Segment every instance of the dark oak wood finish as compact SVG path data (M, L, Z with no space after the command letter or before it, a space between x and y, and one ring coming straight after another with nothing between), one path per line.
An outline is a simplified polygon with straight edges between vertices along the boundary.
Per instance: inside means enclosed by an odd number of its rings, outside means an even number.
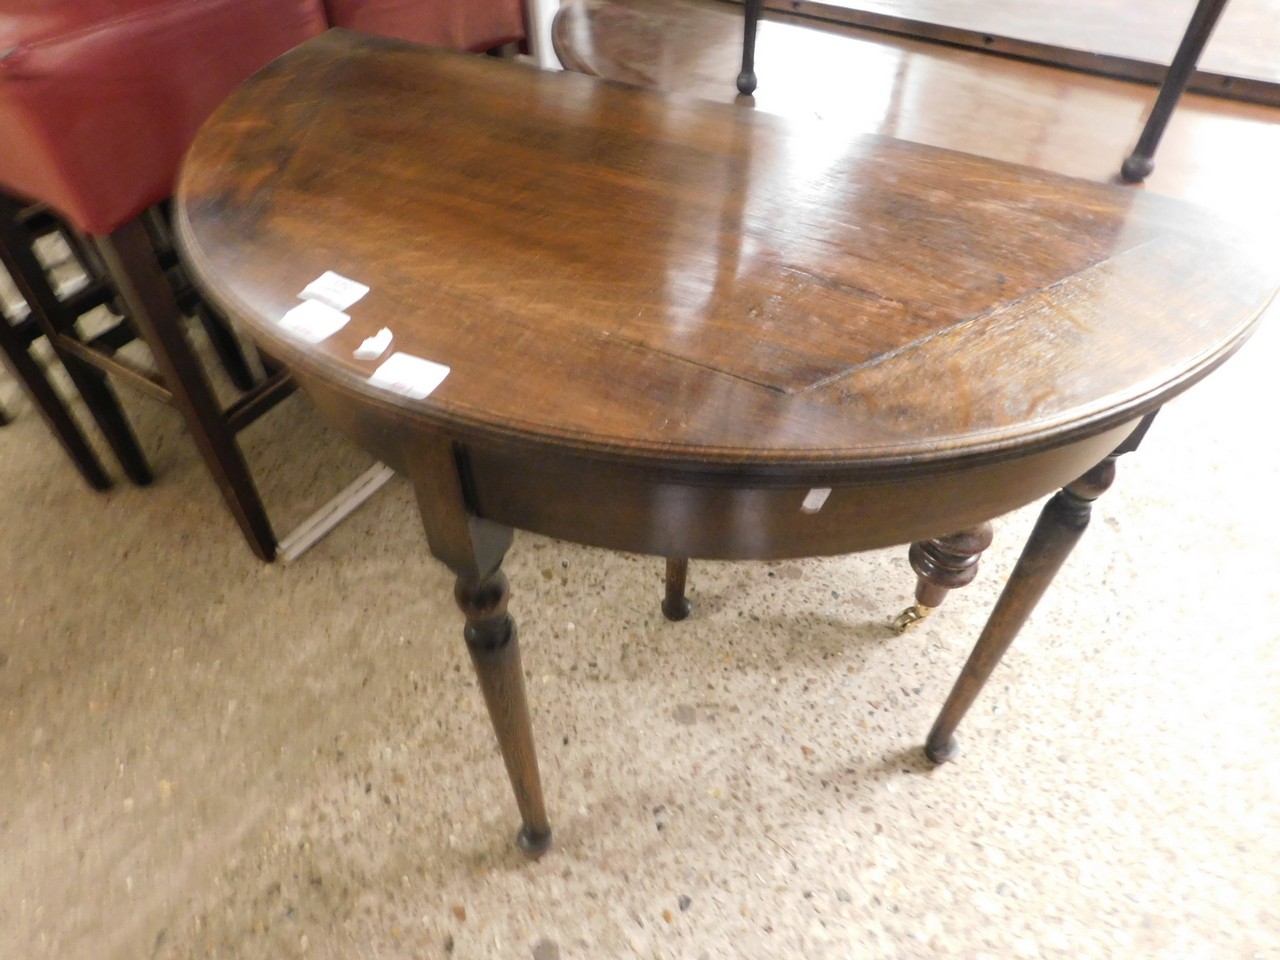
M668 620L679 621L687 618L691 611L691 605L686 595L686 585L688 569L688 558L668 558L666 563L665 588L662 610Z
M1173 201L885 138L835 135L829 128L486 60L336 32L314 39L268 67L226 102L197 137L178 188L177 224L189 265L211 298L289 368L326 416L376 456L414 479L431 550L458 576L458 602L523 820L525 845L535 850L549 837L500 565L513 528L670 558L774 558L832 554L935 538L974 526L1071 483L1117 449L1147 414L1212 370L1241 345L1274 292L1277 261L1257 237L1244 244L1202 212ZM347 326L320 344L303 343L277 325L305 285L328 269L370 286ZM448 365L452 372L428 398L417 401L369 382L379 361L355 359L352 348L386 325L395 349Z
M446 440L427 441L415 447L411 456L412 473L430 550L456 574L455 599L466 620L464 636L499 744L522 819L516 843L528 856L538 857L550 847L551 832L545 808L529 716L515 622L507 612L508 580L499 568L514 535L511 529L476 516L472 492L466 489L469 474L464 451Z
M1115 460L1118 452L1063 489L1045 506L1012 574L926 741L926 754L935 763L950 761L958 753L955 729L1088 525L1093 502L1112 485L1115 474Z

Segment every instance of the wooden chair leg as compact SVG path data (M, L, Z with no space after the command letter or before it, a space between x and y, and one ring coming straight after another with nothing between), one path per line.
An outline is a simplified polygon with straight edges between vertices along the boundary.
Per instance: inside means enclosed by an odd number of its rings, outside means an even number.
M216 315L203 303L195 308L202 326L231 382L241 390L250 390L255 384L255 379L239 341L224 320Z
M25 301L50 343L125 472L136 484L145 485L152 479L146 460L115 393L101 372L62 348L56 333L71 326L75 319L58 298L31 246L31 238L18 223L19 206L8 197L0 196L0 257Z
M26 338L18 333L4 318L0 316L0 350L6 365L25 388L43 418L81 475L92 488L103 491L111 487L111 482L95 452L89 444L72 415L36 361L29 353ZM0 410L0 424L7 420Z
M179 307L185 315L196 315L229 380L241 391L251 390L255 385L255 376L247 361L243 348L224 318L201 299L189 280L176 252L171 221L172 205L168 200L143 212L140 218L163 270L170 279L179 297Z
M255 554L265 561L273 560L277 544L270 523L233 431L183 331L178 306L172 290L159 265L144 225L136 219L108 235L94 240L140 336L148 345L163 379L225 501Z
M104 372L55 347L64 367L127 477L138 486L147 486L154 480L150 467L116 393Z

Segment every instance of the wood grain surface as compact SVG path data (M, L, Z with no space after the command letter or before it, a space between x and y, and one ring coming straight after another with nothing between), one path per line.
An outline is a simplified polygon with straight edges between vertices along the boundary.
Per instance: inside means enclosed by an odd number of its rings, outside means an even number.
M880 137L838 134L827 126L332 31L295 50L255 77L216 113L193 146L178 192L178 219L187 257L206 290L261 342L300 371L431 426L631 462L737 469L803 463L906 471L1051 448L1130 421L1195 381L1238 347L1275 288L1276 262L1260 239L1234 237L1195 208L1128 190ZM344 330L316 347L293 339L276 325L304 285L330 268L372 287ZM451 366L451 374L428 400L412 401L368 384L375 362L353 359L352 348L384 325L394 330L394 348Z

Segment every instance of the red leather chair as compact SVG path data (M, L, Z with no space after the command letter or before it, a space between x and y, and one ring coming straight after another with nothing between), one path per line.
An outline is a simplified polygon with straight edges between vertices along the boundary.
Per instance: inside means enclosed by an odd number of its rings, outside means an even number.
M522 0L324 0L330 25L458 50L482 51L526 39L525 11Z
M168 198L182 157L202 122L232 89L273 58L332 25L465 49L483 49L524 37L522 0L329 0L198 0L0 0L0 193L9 195L1 214L38 201L86 238L102 260L120 321L112 333L86 338L78 321L80 304L62 302L49 291L22 235L0 239L25 264L13 276L43 330L83 395L129 476L141 483L149 479L148 467L101 371L105 371L177 406L225 500L256 555L272 560L277 541L236 440L237 432L284 397L292 386L279 370L224 410L183 331L182 317L197 306L165 239L165 224L147 212ZM157 370L140 370L123 362L117 352L134 335L148 344ZM234 343L208 324L225 359L235 360Z

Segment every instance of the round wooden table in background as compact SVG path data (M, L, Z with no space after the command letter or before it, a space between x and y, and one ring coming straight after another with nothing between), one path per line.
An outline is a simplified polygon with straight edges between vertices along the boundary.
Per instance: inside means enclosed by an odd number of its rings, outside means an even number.
M838 135L820 125L334 31L308 42L252 78L209 120L186 159L176 211L185 258L207 295L288 368L336 426L414 482L431 552L453 570L468 643L521 811L520 846L537 855L550 843L502 561L516 527L593 545L670 557L771 558L836 554L913 541L941 543L958 569L976 559L964 535L996 516L1065 486L1049 504L927 743L935 761L954 754L953 730L1088 520L1089 503L1109 485L1115 455L1133 447L1148 416L1227 358L1244 340L1274 291L1277 269L1258 244L1241 245L1203 213L1173 201L886 138ZM314 344L279 325L305 286L329 269L369 287L340 331ZM390 350L448 366L447 377L421 400L372 377L385 358L357 359L353 350L383 326L394 334Z

